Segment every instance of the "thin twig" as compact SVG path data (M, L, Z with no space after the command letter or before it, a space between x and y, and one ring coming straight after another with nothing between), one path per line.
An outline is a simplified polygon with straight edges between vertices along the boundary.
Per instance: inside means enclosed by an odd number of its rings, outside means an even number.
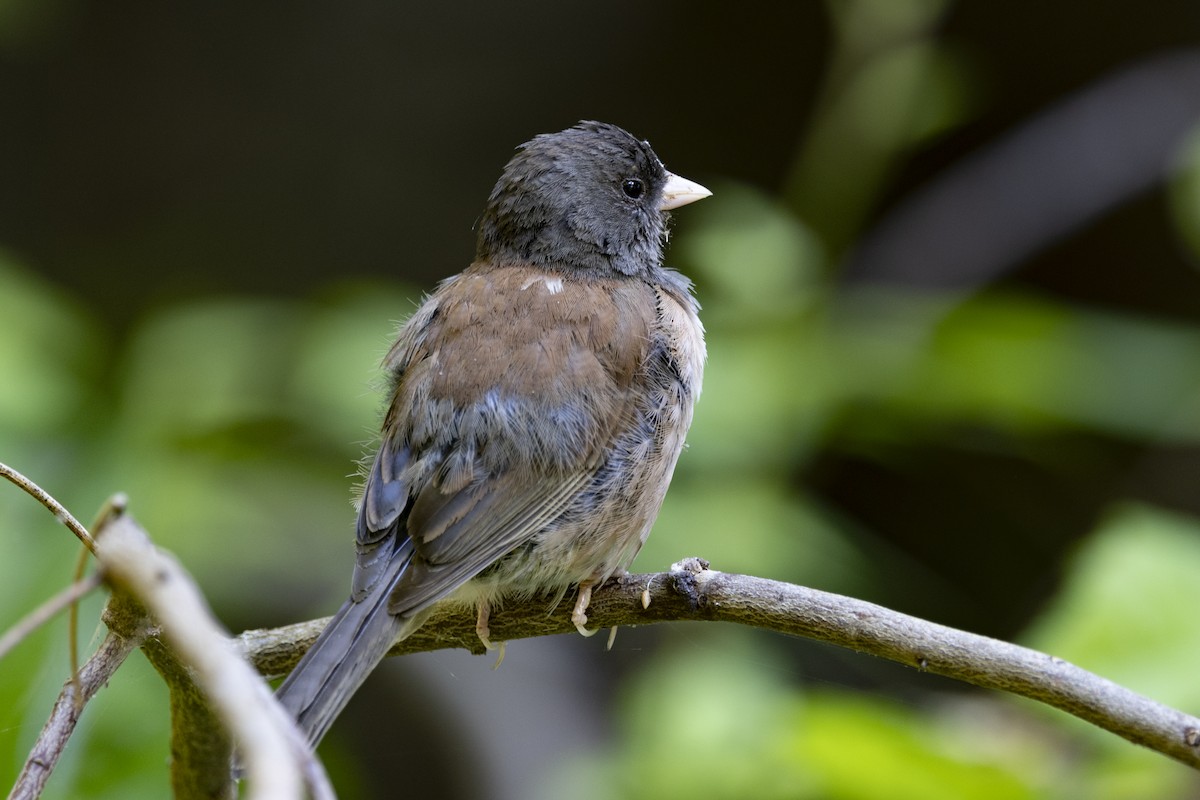
M69 608L68 633L69 655L72 679L77 685L76 699L79 705L78 712L82 712L83 693L78 685L79 676L78 625L78 603L72 603ZM117 493L106 500L92 521L91 530L99 530L108 520L124 511L127 505L127 496L123 493ZM93 549L86 546L79 551L75 567L74 580L81 580Z
M49 510L70 530L79 538L90 551L95 552L95 542L90 534L67 509L48 493L31 480L16 470L0 462L0 477L5 478L19 487L36 499Z
M33 747L9 796L9 800L34 800L40 796L77 723L83 706L105 685L131 652L139 646L139 640L118 635L110 632L97 651L79 671L77 678L67 681L56 701L50 715Z
M79 606L78 602L72 602L69 607L67 637L72 680L78 682L79 664L78 626ZM76 562L73 579L77 582L82 580L88 563L90 554L86 547L81 547ZM82 697L82 693L77 685L76 697ZM98 571L94 575L98 580L103 573Z
M0 637L0 660L4 657L10 650L68 606L72 605L81 598L99 586L103 581L102 573L96 572L73 583L46 601L19 621Z

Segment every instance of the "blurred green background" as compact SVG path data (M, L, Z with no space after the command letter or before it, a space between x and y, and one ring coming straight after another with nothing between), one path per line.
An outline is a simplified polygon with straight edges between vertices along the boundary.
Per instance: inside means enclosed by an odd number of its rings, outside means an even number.
M1200 8L1186 0L1155 3L1153 15L1114 1L967 3L915 0L773 3L450 4L420 10L390 3L102 4L93 0L4 0L0 19L0 459L27 473L86 521L109 493L125 491L140 522L192 570L231 631L331 614L349 586L354 465L371 441L380 399L376 367L394 329L431 285L470 262L474 217L515 144L587 117L615 122L650 140L669 168L711 187L715 197L678 212L668 262L694 277L709 333L710 361L692 435L656 530L634 569L659 571L680 557L853 595L940 622L1036 646L1190 713L1200 712L1200 632L1193 604L1200 567L1200 131ZM343 797L536 798L1182 798L1200 796L1194 772L1050 710L823 645L717 626L683 624L620 632L612 652L580 636L514 643L502 669L461 652L389 660L366 685L322 747ZM125 798L167 795L166 691L138 654L88 710L47 797ZM78 545L30 498L0 486L0 629L68 583ZM0 664L0 785L10 785L69 668L61 619ZM81 634L90 648L103 633L92 597Z

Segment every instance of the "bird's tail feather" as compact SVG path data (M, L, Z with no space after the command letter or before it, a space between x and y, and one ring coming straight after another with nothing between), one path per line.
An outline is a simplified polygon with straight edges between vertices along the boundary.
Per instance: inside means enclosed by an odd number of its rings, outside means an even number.
M412 619L390 615L387 608L389 595L411 559L411 550L400 547L394 554L383 579L379 580L366 597L357 602L352 599L345 603L277 691L276 698L295 719L313 747L317 745L354 694L397 639L411 626Z

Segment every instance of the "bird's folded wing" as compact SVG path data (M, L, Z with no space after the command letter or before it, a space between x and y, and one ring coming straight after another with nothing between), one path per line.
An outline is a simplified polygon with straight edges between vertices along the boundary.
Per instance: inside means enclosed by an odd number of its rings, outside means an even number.
M415 500L409 518L417 557L397 588L388 607L391 613L400 615L412 613L448 595L502 557L521 546L561 515L592 478L594 470L555 476L553 480L530 480L528 475L505 474L484 478L452 494L444 494L434 487L427 487Z

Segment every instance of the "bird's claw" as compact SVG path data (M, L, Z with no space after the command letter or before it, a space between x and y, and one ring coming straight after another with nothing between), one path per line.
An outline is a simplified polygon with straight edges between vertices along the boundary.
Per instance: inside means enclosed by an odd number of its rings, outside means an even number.
M504 659L506 651L506 642L493 643L490 638L489 620L490 616L490 605L485 601L478 601L477 609L476 634L487 651L498 650L498 657L492 668L497 670Z
M599 629L589 630L586 626L588 621L588 617L586 611L590 603L592 591L592 584L580 584L578 596L571 616L571 620L580 634L586 637L593 636Z

